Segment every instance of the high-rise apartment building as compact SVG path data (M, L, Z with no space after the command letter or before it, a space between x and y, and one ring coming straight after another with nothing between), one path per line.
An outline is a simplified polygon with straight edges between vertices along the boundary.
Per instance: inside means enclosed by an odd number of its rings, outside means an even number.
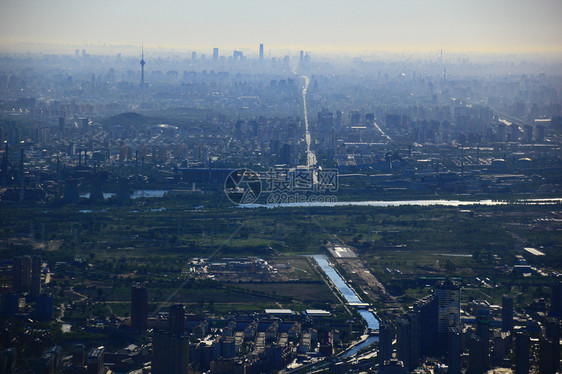
M515 338L515 374L529 374L530 344L530 338L527 332L521 331L516 333Z
M131 328L142 331L146 330L147 326L148 293L146 288L143 284L135 283L132 288L131 297Z
M438 324L437 329L439 334L446 334L450 327L460 328L460 284L448 279L438 283L435 290L435 294L437 298L438 306Z
M392 357L392 342L394 339L394 334L392 326L389 322L385 321L381 321L379 329L379 351L378 356L379 360L379 364L382 369L384 362L390 360Z
M188 374L189 342L187 336L179 336L163 331L155 331L153 337L152 368L152 374Z
M184 334L184 330L185 312L183 304L176 304L169 307L168 322L168 333L180 336Z
M502 331L511 331L513 328L513 298L508 295L502 295Z
M418 312L420 323L420 354L429 356L434 355L439 351L437 328L438 324L438 306L437 297L433 294L420 300L414 304L414 311Z
M448 332L447 351L448 374L461 374L461 335L459 329L451 327Z
M12 277L13 281L12 286L14 292L27 292L31 290L31 278L32 262L30 256L24 256L22 257L16 257L13 259L12 270Z
M38 297L41 292L41 268L42 264L41 257L37 255L32 257L31 285L31 293L33 297Z

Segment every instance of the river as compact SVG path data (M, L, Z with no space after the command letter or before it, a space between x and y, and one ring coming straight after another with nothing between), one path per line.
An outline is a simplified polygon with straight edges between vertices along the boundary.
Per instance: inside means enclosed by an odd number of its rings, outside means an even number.
M406 206L454 206L452 207L475 205L493 206L502 205L513 205L522 204L537 205L558 204L562 203L562 198L547 198L543 199L524 199L511 201L491 200L461 200L449 199L427 200L403 200L381 201L372 200L364 201L348 201L314 202L301 202L291 203L269 204L251 204L239 205L239 207L248 208L273 208L326 207L353 206L387 207Z
M331 281L348 303L362 303L362 301L352 289L348 285L345 281L329 263L325 255L312 255L311 257L314 259ZM378 336L368 336L364 341L354 346L342 354L342 357L349 357L378 341ZM369 329L374 330L379 330L379 322L375 315L370 311L366 309L359 309L358 312L366 322Z
M169 190L134 190L130 197L131 199L146 198L160 198L164 196ZM108 192L110 193L103 193L104 199L108 199L116 195L116 193ZM91 193L85 193L79 196L83 198L89 198Z

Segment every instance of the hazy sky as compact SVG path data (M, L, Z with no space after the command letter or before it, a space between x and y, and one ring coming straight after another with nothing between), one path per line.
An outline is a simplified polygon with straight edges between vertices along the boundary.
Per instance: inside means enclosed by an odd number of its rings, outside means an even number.
M0 0L0 50L10 50L14 43L31 43L67 44L78 47L95 44L138 45L143 43L149 48L180 48L203 50L219 47L226 53L234 48L251 48L257 52L258 43L264 43L266 50L297 50L302 49L321 52L331 50L350 52L362 50L422 51L444 50L458 52L562 52L562 0L419 0L203 0L199 1L179 0L150 1L142 0L99 0L95 1L65 0Z

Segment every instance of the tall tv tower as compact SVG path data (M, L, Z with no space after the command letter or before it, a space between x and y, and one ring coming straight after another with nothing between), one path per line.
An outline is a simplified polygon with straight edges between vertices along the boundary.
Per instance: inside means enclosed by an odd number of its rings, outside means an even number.
M144 64L145 66L144 56L143 45L141 48L141 59L140 63L141 67L141 88L145 89L144 88L145 84L144 73Z

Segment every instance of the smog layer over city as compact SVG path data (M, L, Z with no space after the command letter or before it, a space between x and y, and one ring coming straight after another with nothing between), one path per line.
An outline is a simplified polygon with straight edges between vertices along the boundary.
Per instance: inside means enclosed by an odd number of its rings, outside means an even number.
M523 1L477 0L349 0L69 1L0 1L0 373L96 374L425 373L559 373L561 369L562 256L562 3L554 0Z

